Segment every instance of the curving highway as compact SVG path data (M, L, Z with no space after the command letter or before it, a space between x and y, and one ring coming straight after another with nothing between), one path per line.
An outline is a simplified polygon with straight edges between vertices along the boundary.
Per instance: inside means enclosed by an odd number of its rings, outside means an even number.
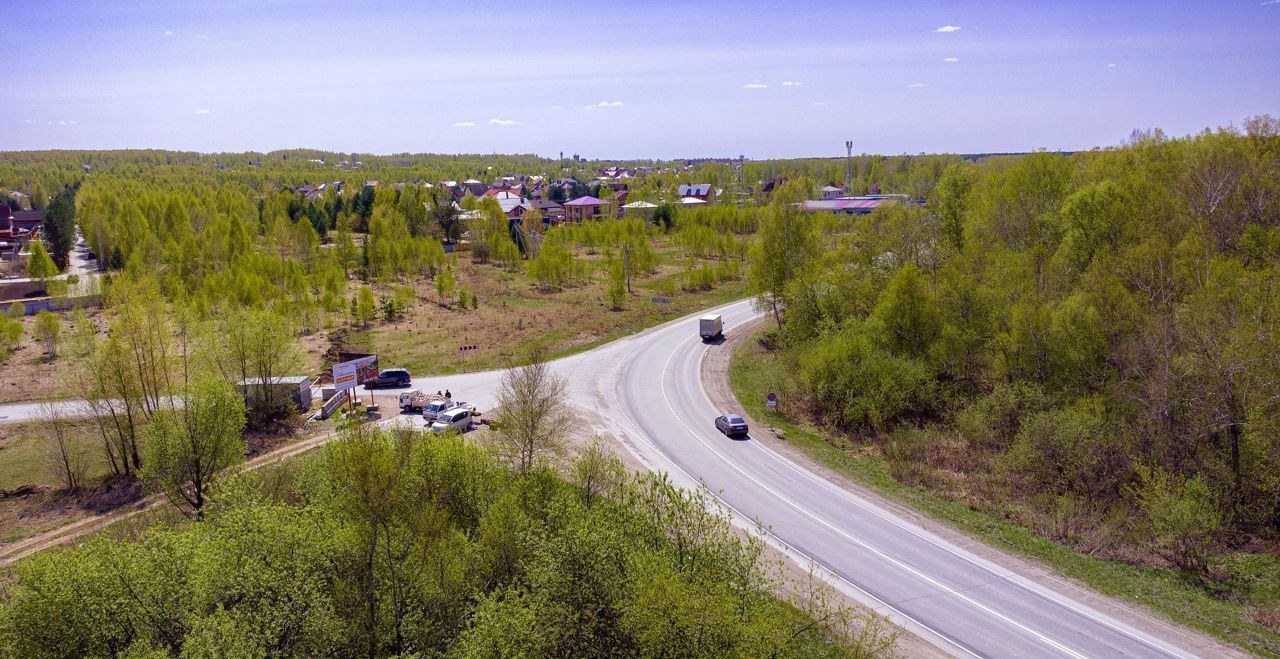
M701 343L695 314L553 363L553 368L569 380L569 402L584 412L596 429L620 438L647 468L668 472L675 482L691 487L704 486L733 513L736 522L750 529L756 521L765 529L765 540L805 567L812 563L832 585L952 655L967 657L1186 657L1195 655L983 558L899 516L832 483L750 437L731 441L715 430L712 421L719 413L701 383L701 360L710 351L729 348ZM450 388L458 397L488 410L494 403L500 372L487 372L414 379L414 386L429 390ZM721 306L726 334L758 316L747 301Z

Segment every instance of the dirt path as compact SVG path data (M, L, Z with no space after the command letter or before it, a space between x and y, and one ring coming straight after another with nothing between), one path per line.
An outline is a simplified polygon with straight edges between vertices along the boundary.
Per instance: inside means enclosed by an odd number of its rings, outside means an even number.
M1098 594L1083 583L1060 576L1039 562L1004 552L898 502L883 496L851 479L843 473L819 463L802 450L771 432L763 431L769 426L760 424L744 414L750 426L762 430L750 436L801 466L849 492L874 504L978 556L996 563L1033 581L1147 633L1166 639L1199 656L1245 657L1249 655L1208 636L1165 620L1147 609ZM746 341L754 339L760 326L768 318L760 318L745 326L738 327L719 348L708 352L701 365L702 383L711 401L725 409L742 410L729 384L728 372L734 349Z
M10 566L22 559L43 550L68 543L112 525L132 519L168 504L168 500L162 493L147 497L126 507L98 515L94 515L46 532L8 544L0 549L0 568ZM272 464L314 449L331 439L337 433L327 432L320 435L282 446L272 451L254 457L241 465L236 473L241 473Z

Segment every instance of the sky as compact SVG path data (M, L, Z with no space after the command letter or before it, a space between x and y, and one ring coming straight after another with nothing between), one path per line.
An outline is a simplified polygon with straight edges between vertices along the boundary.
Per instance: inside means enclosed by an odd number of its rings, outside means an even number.
M1011 2L985 0L846 2L773 1L485 3L174 0L136 1L5 0L0 50L6 81L0 100L0 150L154 148L215 152L307 148L363 153L575 153L594 159L738 157L754 159L843 155L845 140L853 140L855 153L990 152L1085 149L1118 144L1135 128L1157 128L1181 136L1280 109L1280 0Z

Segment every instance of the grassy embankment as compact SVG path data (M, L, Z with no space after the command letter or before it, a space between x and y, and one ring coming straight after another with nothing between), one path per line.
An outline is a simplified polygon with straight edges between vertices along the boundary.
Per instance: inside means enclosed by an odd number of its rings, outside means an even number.
M991 512L976 510L960 502L947 500L920 487L906 485L894 479L880 449L873 445L856 445L843 449L827 441L818 429L806 423L793 421L765 406L765 393L780 389L777 359L753 339L742 343L733 356L729 382L743 409L759 423L782 429L787 442L796 446L817 461L844 474L884 496L900 502L995 547L1042 562L1061 575L1078 580L1097 592L1123 601L1139 604L1173 621L1198 630L1250 652L1264 656L1280 656L1280 634L1249 619L1248 606L1215 597L1215 585L1171 569L1147 568L1082 555Z

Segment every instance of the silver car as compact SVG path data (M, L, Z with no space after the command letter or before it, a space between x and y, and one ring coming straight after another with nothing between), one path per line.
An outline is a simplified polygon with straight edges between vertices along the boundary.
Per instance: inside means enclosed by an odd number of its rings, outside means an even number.
M451 431L466 432L472 428L473 422L473 410L466 407L448 410L440 414L436 421L430 424L430 430L435 433L442 433Z

